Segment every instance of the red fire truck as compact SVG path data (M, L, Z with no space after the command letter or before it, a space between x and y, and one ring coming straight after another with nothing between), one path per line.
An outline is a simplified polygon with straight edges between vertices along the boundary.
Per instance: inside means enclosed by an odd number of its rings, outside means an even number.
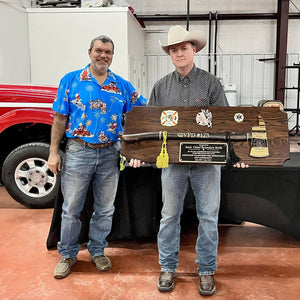
M33 86L17 85L6 85L0 84L0 158L1 182L6 188L10 195L17 201L27 207L32 208L47 208L53 206L60 182L60 178L51 172L47 165L47 161L49 149L51 126L54 113L51 108L57 89L56 87Z

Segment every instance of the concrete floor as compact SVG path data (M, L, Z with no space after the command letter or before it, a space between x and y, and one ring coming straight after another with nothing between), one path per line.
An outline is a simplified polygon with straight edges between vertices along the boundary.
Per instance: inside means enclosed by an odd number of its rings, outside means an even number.
M52 216L53 209L35 210L25 208L10 198L4 187L0 187L0 234L2 241L0 245L0 299L64 299L141 300L153 299L176 300L185 299L189 300L205 298L199 295L195 261L195 250L196 228L183 228L180 258L175 289L169 293L159 293L156 287L160 270L156 245L156 240L111 241L106 253L111 259L113 266L111 271L103 273L99 272L89 260L88 250L83 246L78 257L79 261L75 264L70 275L66 279L59 280L53 279L53 271L59 259L59 255L56 250L47 251L45 244ZM215 275L217 290L216 294L208 299L253 300L287 299L292 300L300 299L300 242L276 230L249 223L241 225L219 227L220 237L218 263L218 269Z

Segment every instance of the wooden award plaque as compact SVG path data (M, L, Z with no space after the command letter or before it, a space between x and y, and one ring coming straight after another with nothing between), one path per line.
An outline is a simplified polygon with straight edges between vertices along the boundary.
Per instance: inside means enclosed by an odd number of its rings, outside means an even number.
M122 154L128 159L135 158L147 163L154 163L161 152L164 137L166 134L166 148L169 158L169 163L200 163L225 164L228 158L230 142L233 147L235 154L244 162L250 165L261 166L281 166L289 157L289 139L287 121L287 114L283 112L277 107L173 107L135 107L126 116L122 149Z

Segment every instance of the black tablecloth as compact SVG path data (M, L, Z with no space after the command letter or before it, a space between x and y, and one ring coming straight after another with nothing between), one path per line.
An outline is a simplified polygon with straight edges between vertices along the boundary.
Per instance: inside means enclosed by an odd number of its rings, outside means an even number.
M300 153L291 153L291 159L282 167L251 167L247 169L222 169L221 192L221 202L219 218L219 223L230 223L239 224L245 221L253 222L279 230L288 234L296 239L300 240ZM160 169L149 167L143 167L136 169L128 168L121 172L115 204L115 210L111 232L108 239L126 239L155 237L158 231L162 205L161 196ZM55 247L59 238L63 197L60 191L55 202L52 220L46 245L48 249ZM88 242L88 234L89 222L92 211L93 199L92 190L90 186L85 205L81 215L82 228L79 239L79 243ZM182 224L196 224L195 203L193 194L190 189L185 200L184 210L182 218Z
M251 167L246 170L235 170L231 172L222 172L222 192L220 212L220 220L224 219L227 223L231 220L236 222L243 221L247 221L267 226L286 233L300 241L300 153L296 156L292 156L292 160L288 162L285 166L280 168L262 167Z

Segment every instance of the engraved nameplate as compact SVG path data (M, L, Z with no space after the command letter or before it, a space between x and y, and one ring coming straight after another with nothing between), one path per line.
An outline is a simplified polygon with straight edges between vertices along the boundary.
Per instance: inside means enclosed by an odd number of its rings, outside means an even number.
M227 143L202 143L183 142L180 143L179 158L179 162L194 163L211 163L226 164L227 160L228 147Z

